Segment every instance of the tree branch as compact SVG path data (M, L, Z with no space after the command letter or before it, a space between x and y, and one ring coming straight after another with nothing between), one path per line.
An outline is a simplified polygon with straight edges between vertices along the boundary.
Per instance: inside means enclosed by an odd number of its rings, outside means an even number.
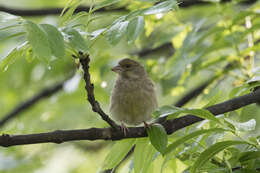
M61 90L62 89L64 84L67 79L65 80L60 82L52 86L48 87L44 89L40 92L31 98L24 102L18 105L10 112L4 116L3 117L0 121L0 127L4 126L7 122L16 117L21 113L28 109L39 101L45 98L49 97L54 94Z
M32 9L26 9L14 8L2 6L0 6L0 11L9 13L14 15L23 16L36 16L53 15L60 15L63 9L64 8L50 8ZM128 12L128 10L126 8L122 7L118 8L114 8L112 9L102 8L98 9L97 12ZM85 6L79 6L79 7L75 9L74 13L76 13L84 11L88 12L90 8L91 7Z
M240 108L250 104L259 102L260 100L260 90L256 90L256 91L249 94L232 99L219 104L214 105L207 108L206 109L211 112L214 116L218 115L233 111ZM167 133L170 134L182 128L190 125L203 120L204 119L191 115L186 115L186 116L171 120L169 120L163 123L164 127L170 127L168 128L167 129Z
M152 54L155 54L156 52L164 50L166 52L166 56L169 57L175 53L175 49L172 44L171 42L167 42L163 44L158 47L153 48L149 48L143 49L139 51L131 53L129 54L132 55L137 55L137 56L145 59L147 57Z
M62 13L63 8L51 8L31 9L24 9L8 7L4 6L0 6L0 11L9 13L14 15L23 16L34 16L53 15L58 15ZM194 6L210 5L213 3L201 0L183 0L179 5L180 8L188 8ZM98 12L130 12L124 7L121 7L117 8L101 8L96 11ZM89 6L78 6L80 7L76 8L75 13L82 12L80 11L84 11L88 12L90 8ZM256 0L245 0L239 3L242 5L249 5L253 4L258 1ZM231 0L222 0L221 3L224 3L231 2Z
M189 92L184 96L177 102L174 105L177 107L181 107L191 100L193 98L200 94L207 86L212 83L212 79L210 79L208 80L197 87Z
M94 94L94 85L91 83L89 71L89 65L90 59L88 54L84 54L80 52L79 53L79 57L80 63L82 66L84 72L84 76L85 84L86 82L85 88L87 92L87 98L92 107L92 109L93 111L98 113L104 121L105 121L114 129L119 130L120 128L113 120L109 118L109 117L101 108L99 104L96 100Z
M197 0L184 0L180 2L179 7L184 8L195 6L199 6L212 4L213 3L209 1ZM253 4L257 2L257 0L241 0L243 1L239 2L239 4L244 5L249 5ZM227 3L232 2L232 0L221 0L220 3Z
M222 75L225 74L235 68L235 66L236 62L234 61L228 64L223 68L223 72L222 72L223 74L220 73L213 76L209 79L189 92L185 95L178 101L174 104L176 107L180 107L184 105L188 102L193 98L200 94L202 91Z
M146 137L147 135L144 127L131 127L125 136L121 131L116 131L112 128L96 128L73 130L60 130L51 132L35 134L19 135L13 135L3 134L0 138L0 146L7 147L17 145L33 144L42 143L60 143L69 141L82 140L119 140L129 138L135 138ZM233 99L208 107L207 110L208 110L215 115L217 115L232 111L253 103L260 102L260 89L253 92L243 96L237 97ZM167 121L162 124L166 130L168 134L171 134L178 130L203 120L201 118L191 115L187 115L182 117Z

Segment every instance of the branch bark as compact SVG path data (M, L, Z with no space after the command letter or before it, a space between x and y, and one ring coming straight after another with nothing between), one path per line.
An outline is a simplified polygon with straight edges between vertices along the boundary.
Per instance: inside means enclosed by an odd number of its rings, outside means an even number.
M49 97L54 94L61 90L62 89L64 84L66 80L64 80L52 86L48 87L44 89L40 92L31 98L26 101L22 103L21 103L15 107L12 111L5 115L3 117L0 121L0 127L4 126L7 122L16 117L21 113L25 111L41 100L45 98Z
M14 15L23 16L35 16L54 15L58 15L62 13L63 8L51 8L31 9L24 9L8 7L4 6L0 6L0 11L9 13ZM195 6L198 6L209 5L213 3L201 0L184 0L186 1L182 1L179 5L180 8L187 8ZM117 8L101 8L96 11L98 12L130 12L124 7L121 7ZM90 8L89 6L78 6L80 7L76 8L75 13L82 12L80 11L84 11L88 12ZM258 1L256 0L245 0L239 3L242 5L249 5L253 4ZM231 2L231 0L222 0L221 3Z
M96 100L94 94L94 85L91 83L89 71L89 65L90 59L88 54L84 54L81 52L79 52L79 57L80 63L82 66L84 72L84 76L85 84L86 82L85 88L87 92L87 98L92 107L92 109L93 111L98 113L104 121L106 121L112 128L116 130L120 130L120 127L111 119L109 117L102 109L100 106L100 104Z
M125 136L120 130L115 131L113 128L96 128L73 130L59 130L51 132L35 134L19 135L14 135L4 134L0 136L0 146L6 147L18 145L32 144L43 143L61 143L70 141L81 140L119 140L129 138L135 138L146 137L147 135L144 127L131 127ZM217 115L236 110L247 105L259 102L260 100L260 89L253 92L243 96L237 97L233 99L211 106L207 108L209 111L215 115ZM167 121L162 124L166 130L168 134L171 134L178 130L203 120L201 118L191 115L187 115L182 117Z
M140 58L144 58L143 59L149 58L149 55L154 54L159 51L165 50L164 51L166 55L166 57L168 57L172 56L175 52L175 48L174 48L172 43L171 42L167 42L163 44L158 47L152 48L146 48L141 50L137 52L129 53L131 55L136 55Z
M64 8L50 8L32 9L26 9L14 8L2 6L0 6L0 11L9 13L14 15L23 16L36 16L53 15L60 15L63 9ZM105 8L101 8L96 11L98 12L128 12L128 10L123 7L121 7L119 8L109 9ZM84 11L88 12L90 8L89 6L79 6L79 7L75 9L74 13L76 13Z

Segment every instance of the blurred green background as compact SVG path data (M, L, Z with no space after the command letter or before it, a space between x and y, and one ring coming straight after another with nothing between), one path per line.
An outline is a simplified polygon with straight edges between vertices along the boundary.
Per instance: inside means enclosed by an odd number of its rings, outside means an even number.
M259 28L260 16L259 17L260 3L256 2L249 5L239 1L235 1L223 3L206 1L205 5L196 4L185 8L180 6L179 10L174 10L167 13L145 16L145 28L135 43L129 44L124 36L118 45L110 45L103 35L98 39L90 50L91 57L90 70L92 80L95 86L95 95L104 110L108 113L109 98L116 75L110 70L120 59L128 57L136 59L144 65L156 85L158 98L160 106L174 104L186 93L209 79L215 78L201 94L188 103L185 107L192 108L201 108L210 102L218 103L242 94L243 90L235 91L233 90L259 74L259 63L258 44L260 36ZM12 110L17 105L32 97L42 90L68 78L73 74L72 79L65 83L64 88L47 99L43 99L33 106L12 119L1 128L1 133L19 134L36 133L52 131L59 129L78 129L94 127L109 127L96 113L93 113L87 100L81 71L77 69L77 64L68 51L63 58L47 62L32 56L28 50L25 58L17 56L14 62L9 64L7 69L0 72L0 119ZM109 141L79 141L60 144L44 144L17 146L6 148L0 148L0 172L23 173L27 172L44 173L50 172L61 173L97 172L101 167L106 155L110 150L113 142ZM107 8L107 12L96 12L92 15L98 18L88 26L87 32L91 32L110 25L117 18L131 11L151 6L151 2L144 0L123 0L111 7ZM64 0L13 0L0 2L0 6L21 9L64 8L68 1ZM23 36L11 38L7 36L17 32L20 28L11 28L7 30L0 30L0 59L5 57L11 50L21 44L27 39ZM257 105L250 105L231 114L229 118L242 122L255 118L259 122L259 109ZM38 23L46 23L58 26L60 17L56 15L46 15L42 16L23 16L23 18ZM188 166L184 161L177 159L169 163L165 172L173 172L173 166L176 172L180 172ZM159 172L163 160L160 155L153 164L154 172ZM87 17L82 17L73 21L69 21L68 25L83 24L87 21ZM259 125L254 131L246 132L245 136L259 136ZM124 7L125 10L109 12L112 8ZM172 135L172 139L182 135L184 130ZM128 167L123 164L120 172L128 172ZM225 67L230 63L233 68L226 71ZM83 2L82 6L89 6L92 2ZM146 50L146 55L139 53ZM1 23L6 22L1 17ZM93 1L97 3L101 1Z

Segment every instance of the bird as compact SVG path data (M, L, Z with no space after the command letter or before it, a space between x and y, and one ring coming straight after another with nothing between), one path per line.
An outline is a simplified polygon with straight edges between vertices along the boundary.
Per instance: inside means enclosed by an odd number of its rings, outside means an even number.
M118 76L115 82L110 99L110 104L109 108L112 119L116 121L121 123L121 127L125 135L128 130L125 124L133 126L141 125L139 124L144 123L145 127L148 127L147 121L150 121L152 118L152 114L157 107L158 107L157 98L156 94L155 87L152 81L149 77L144 67L140 63L128 58L126 58L119 61L117 65L110 69L119 75Z

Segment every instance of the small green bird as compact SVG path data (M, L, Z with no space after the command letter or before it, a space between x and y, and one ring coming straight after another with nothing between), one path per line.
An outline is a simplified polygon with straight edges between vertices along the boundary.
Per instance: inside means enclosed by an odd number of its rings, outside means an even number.
M146 121L152 120L152 114L154 110L158 107L156 94L153 83L147 74L143 66L137 62L133 60L127 58L120 61L117 66L116 66L111 69L119 75L114 85L110 99L110 112L114 120L121 122L121 126L125 134L126 134L127 129L124 123L131 125L138 125L143 123L147 126Z

